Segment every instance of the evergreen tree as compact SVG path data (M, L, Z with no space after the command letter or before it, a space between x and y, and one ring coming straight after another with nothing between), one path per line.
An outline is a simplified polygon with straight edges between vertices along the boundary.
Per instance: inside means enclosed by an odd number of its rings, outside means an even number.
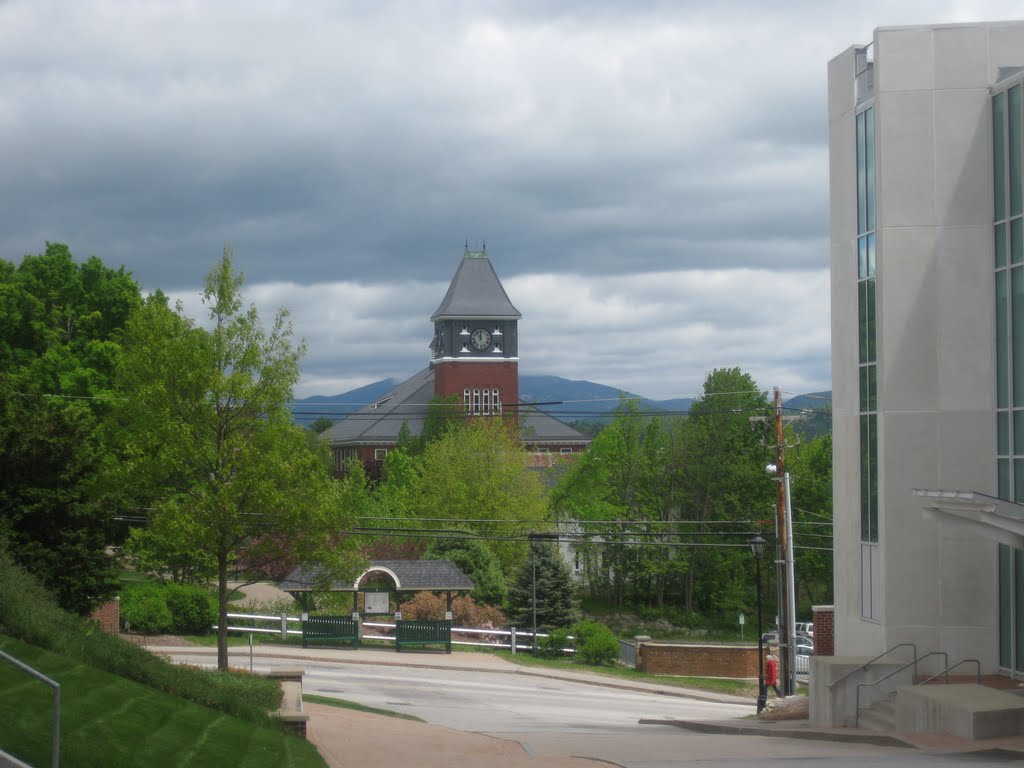
M532 626L534 613L534 586L536 590L536 627L550 629L571 626L578 618L573 580L568 564L563 560L557 545L549 542L540 542L533 545L529 556L517 573L509 592L507 615L511 623L519 627Z

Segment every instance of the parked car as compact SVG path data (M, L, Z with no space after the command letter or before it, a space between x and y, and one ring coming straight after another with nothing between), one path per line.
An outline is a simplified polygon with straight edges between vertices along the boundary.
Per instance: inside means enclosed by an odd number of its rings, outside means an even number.
M807 646L813 651L813 637L802 633L798 630L794 638L796 647ZM773 630L762 635L762 643L766 645L778 646L780 641L778 631Z
M797 622L795 626L797 633L806 635L813 638L813 622Z

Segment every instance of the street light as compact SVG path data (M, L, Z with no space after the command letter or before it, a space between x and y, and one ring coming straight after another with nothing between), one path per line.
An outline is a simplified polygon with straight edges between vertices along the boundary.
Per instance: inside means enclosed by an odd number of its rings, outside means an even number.
M759 715L767 703L767 695L764 677L764 663L762 625L761 590L761 575L760 564L766 542L758 533L749 543L755 560L756 574L757 627L758 641L758 672L759 692L757 700L757 712Z

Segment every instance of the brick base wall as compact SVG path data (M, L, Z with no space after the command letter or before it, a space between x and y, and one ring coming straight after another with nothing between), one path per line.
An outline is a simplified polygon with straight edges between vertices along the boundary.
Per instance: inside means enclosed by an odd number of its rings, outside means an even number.
M638 650L637 669L643 672L654 674L756 679L758 675L757 646L685 645L652 643L644 642Z
M97 607L90 616L90 619L97 622L102 630L110 634L118 634L120 630L119 617L120 619L119 606L119 597L114 599Z
M814 654L820 656L834 656L834 606L812 606L814 630Z

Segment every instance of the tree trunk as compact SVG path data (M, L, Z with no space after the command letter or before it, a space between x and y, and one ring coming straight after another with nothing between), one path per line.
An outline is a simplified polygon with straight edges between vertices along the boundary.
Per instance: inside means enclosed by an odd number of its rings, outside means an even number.
M217 646L218 671L228 671L227 617L228 589L227 583L228 567L228 556L226 548L222 547L218 554L218 623Z

